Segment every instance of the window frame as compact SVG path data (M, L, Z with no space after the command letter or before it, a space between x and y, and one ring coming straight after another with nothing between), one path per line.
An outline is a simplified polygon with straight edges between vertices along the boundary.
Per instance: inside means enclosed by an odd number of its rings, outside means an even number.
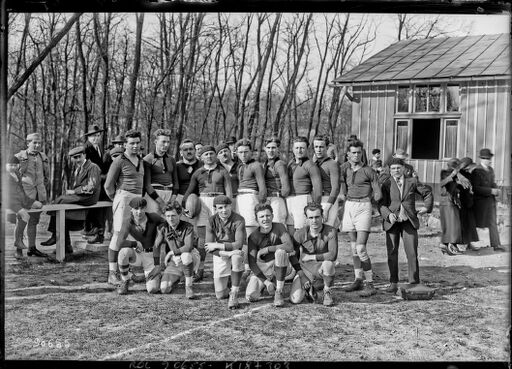
M460 119L456 118L443 118L441 122L441 137L440 135L441 140L442 150L440 150L440 154L441 158L438 160L445 160L449 159L453 157L457 157L459 149L460 127ZM447 125L448 121L456 121L456 131L455 150L455 154L452 156L447 156L446 151L446 139Z

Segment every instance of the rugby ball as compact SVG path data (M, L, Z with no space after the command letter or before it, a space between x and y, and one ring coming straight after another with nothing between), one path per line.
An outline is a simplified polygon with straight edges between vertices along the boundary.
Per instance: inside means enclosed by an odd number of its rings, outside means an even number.
M187 199L186 203L185 204L185 208L190 218L193 218L198 217L201 211L201 202L196 194L190 194Z

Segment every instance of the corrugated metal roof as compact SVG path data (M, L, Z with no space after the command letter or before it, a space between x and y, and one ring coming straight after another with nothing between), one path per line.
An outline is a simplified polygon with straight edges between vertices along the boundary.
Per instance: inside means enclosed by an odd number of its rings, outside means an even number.
M445 78L465 78L479 76L497 76L510 75L510 34L494 34L473 36L408 40L395 43L365 61L344 75L335 79L333 83L355 83L391 81Z

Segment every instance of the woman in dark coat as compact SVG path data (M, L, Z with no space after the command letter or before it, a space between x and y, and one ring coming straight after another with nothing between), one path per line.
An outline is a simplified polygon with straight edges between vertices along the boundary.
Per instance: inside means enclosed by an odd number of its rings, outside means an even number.
M439 207L440 209L441 227L442 231L441 240L441 251L450 255L456 255L461 253L456 245L463 243L460 211L461 207L460 194L460 187L457 181L459 173L459 159L453 158L448 161L446 169L441 170L441 180L440 184L441 188Z
M461 187L460 197L461 203L460 214L462 229L462 243L468 246L465 250L478 250L471 243L479 240L477 231L473 206L473 191L471 183L468 188ZM472 180L472 172L476 165L468 156L460 160L459 173L471 182Z

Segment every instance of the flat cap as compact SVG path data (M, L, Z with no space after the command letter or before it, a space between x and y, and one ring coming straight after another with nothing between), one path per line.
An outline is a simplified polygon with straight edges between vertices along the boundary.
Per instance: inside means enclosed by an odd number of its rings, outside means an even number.
M229 147L227 143L223 142L223 143L218 144L215 149L216 149L217 154L218 153L222 150L227 149L229 149Z
M199 149L199 155L201 156L205 153L210 151L214 151L212 152L216 153L215 147L212 145L206 145Z
M219 205L223 205L232 204L232 200L228 197L225 195L219 195L214 198L213 204L214 206Z
M122 147L114 147L116 148L112 148L109 152L112 158L113 157L116 155L118 155L124 153L125 149Z
M146 207L147 206L147 202L145 198L141 197L136 197L132 199L131 199L129 203L129 206L134 209Z
M72 149L68 152L68 156L73 156L79 154L84 153L84 146L80 145L82 146L78 146Z
M482 148L479 153L479 157L485 159L491 159L494 154L487 148Z
M31 133L27 135L26 139L27 141L31 141L35 139L40 140L41 140L41 135L38 133Z

